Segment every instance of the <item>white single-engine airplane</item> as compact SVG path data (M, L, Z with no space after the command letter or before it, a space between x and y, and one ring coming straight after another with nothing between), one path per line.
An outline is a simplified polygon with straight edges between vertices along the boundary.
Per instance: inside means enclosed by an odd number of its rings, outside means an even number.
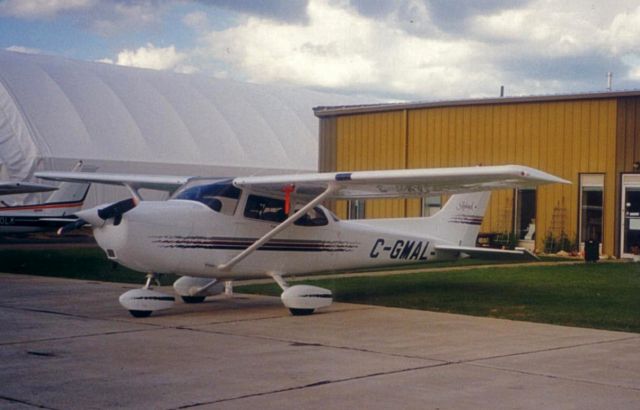
M202 178L54 172L36 173L39 178L75 182L87 182L124 185L129 188L133 198L77 212L78 221L61 229L62 233L90 223L96 239L109 258L137 271L148 272L146 286L122 294L119 301L135 317L145 317L154 311L171 307L175 297L150 289L157 273L171 273L183 276L174 283L175 292L187 303L197 303L223 290L223 281L272 277L283 290L281 301L295 315L309 314L332 303L331 290L307 285L289 286L282 277L287 275L409 264L431 261L455 259L462 256L536 258L523 250L508 251L474 247L490 194L490 190L568 182L552 175L524 166L501 166L348 172L246 177L205 182ZM431 217L340 221L331 211L320 205L325 200L405 197L421 197L429 194L454 194L440 211ZM180 188L168 201L143 201L138 191L143 188L174 191Z
M81 209L91 184L84 182L78 183L64 182L58 187L33 183L8 181L0 183L0 195L31 193L54 191L47 200L41 203L15 204L9 204L0 200L0 235L7 234L20 234L47 231L54 231L76 220L75 213ZM98 168L91 166L86 166L80 161L74 167L72 172L93 172Z

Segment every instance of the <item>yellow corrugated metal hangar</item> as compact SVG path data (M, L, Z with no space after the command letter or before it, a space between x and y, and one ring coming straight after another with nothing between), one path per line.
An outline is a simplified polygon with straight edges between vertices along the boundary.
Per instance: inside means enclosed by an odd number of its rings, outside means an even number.
M500 98L421 103L400 103L337 107L317 107L313 110L320 120L320 171L336 171L518 164L534 167L572 181L572 185L554 185L531 189L495 192L482 227L482 239L497 244L516 244L540 251L582 249L586 240L600 242L602 255L630 257L638 253L640 240L640 91L629 91L549 96ZM421 200L354 201L334 204L336 212L344 218L417 216L432 214L446 198L426 197Z

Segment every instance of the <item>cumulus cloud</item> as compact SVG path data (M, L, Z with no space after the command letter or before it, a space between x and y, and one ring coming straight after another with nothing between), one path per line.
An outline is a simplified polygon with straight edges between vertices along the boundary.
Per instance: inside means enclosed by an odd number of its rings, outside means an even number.
M13 45L6 48L7 51L11 51L16 52L27 54L41 54L42 52L43 51L35 48L24 47L24 46Z
M506 10L493 15L477 17L473 22L475 33L490 42L500 43L508 47L513 45L522 52L535 53L542 58L575 55L580 55L600 47L604 39L603 29L594 25L592 21L580 18L576 12L566 12L550 13L546 10L526 9Z
M5 16L23 19L46 19L51 20L61 15L70 16L68 23L73 24L103 36L111 36L136 30L161 23L164 13L178 4L183 0L114 0L110 1L90 0L0 0L0 16Z
M97 0L4 0L0 5L0 15L22 18L50 18L61 12L86 9L96 4Z
M150 43L135 50L126 49L119 52L115 60L107 58L99 60L99 62L108 63L119 65L160 70L171 70L183 73L194 73L197 69L185 63L187 54L176 51L175 46L161 47L157 47Z
M215 76L265 83L278 82L400 99L443 99L497 95L501 84L505 84L508 95L589 91L604 89L607 71L614 71L614 86L631 88L640 86L640 5L626 0L599 2L580 0L380 0L139 0L0 0L0 15L24 18L50 18L60 14L73 17L65 20L106 38L116 38L121 52L103 61L117 64L184 72L198 71ZM141 32L155 43L179 45L162 47L149 43L140 48L122 46L123 41L135 38L140 45ZM191 44L187 35L199 36Z
M307 19L307 6L308 0L271 0L267 1L261 0L196 0L199 2L210 6L221 7L236 12L248 15L256 16L282 22L305 22Z
M162 18L167 11L171 9L175 2L158 0L131 1L125 0L119 0L117 1L106 1L100 2L92 9L90 14L82 19L83 23L92 31L107 37L138 30L145 27L160 26Z
M497 87L494 69L485 61L479 61L472 70L468 65L483 55L483 46L470 40L442 37L426 38L408 34L394 26L371 19L343 4L321 0L311 0L307 10L309 20L307 24L279 24L270 20L252 17L242 24L226 30L211 32L206 39L209 51L216 58L241 69L251 81L264 82L278 81L311 86L407 95L421 95L438 98L455 95L479 95Z
M630 8L626 2L589 3L572 0L559 3L547 0L539 0L519 8L500 10L494 13L475 16L471 21L471 34L487 45L494 53L496 63L505 70L509 67L515 70L520 77L541 80L555 80L566 89L602 89L607 71L613 71L625 85L633 87L628 81L637 81L634 74L640 67L634 63L640 55L640 6L634 5Z
M208 17L206 13L202 11L195 11L197 12L192 12L186 15L182 18L182 22L187 26L196 29L200 30L204 29L208 26L209 22Z
M640 4L635 10L618 14L613 20L607 31L607 42L611 50L615 54L622 54L632 52L636 53L640 52L639 46L640 42Z

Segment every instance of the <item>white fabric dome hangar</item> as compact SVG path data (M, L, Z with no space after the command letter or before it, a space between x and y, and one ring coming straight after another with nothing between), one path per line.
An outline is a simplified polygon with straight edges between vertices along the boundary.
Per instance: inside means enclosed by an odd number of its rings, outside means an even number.
M354 97L324 93L298 88L243 83L206 77L72 60L59 57L0 51L0 179L29 180L37 170L70 170L79 159L99 167L99 172L185 175L228 176L313 171L318 168L318 121L311 109L316 106L357 104ZM122 198L122 188L93 186L85 205L92 205Z

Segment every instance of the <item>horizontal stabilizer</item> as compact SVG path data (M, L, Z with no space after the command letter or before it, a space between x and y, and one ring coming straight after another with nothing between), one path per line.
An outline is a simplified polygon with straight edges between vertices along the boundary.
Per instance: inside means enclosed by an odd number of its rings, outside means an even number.
M8 195L28 193L32 193L54 191L58 189L57 187L43 184L31 183L27 182L9 181L4 182L0 182L0 195Z
M468 255L473 258L484 259L535 261L541 260L536 255L527 249L521 248L516 248L516 250L505 250L490 248L471 247L448 245L438 245L434 248L438 251L463 253Z

